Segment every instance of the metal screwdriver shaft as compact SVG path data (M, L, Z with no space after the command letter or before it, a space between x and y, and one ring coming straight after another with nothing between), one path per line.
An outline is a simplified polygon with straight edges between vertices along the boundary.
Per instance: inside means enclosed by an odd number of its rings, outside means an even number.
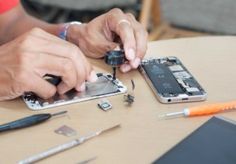
M51 114L51 117L56 117L54 116L62 115L68 112L66 111L63 111L59 112Z
M113 80L116 80L116 67L112 67L113 69Z

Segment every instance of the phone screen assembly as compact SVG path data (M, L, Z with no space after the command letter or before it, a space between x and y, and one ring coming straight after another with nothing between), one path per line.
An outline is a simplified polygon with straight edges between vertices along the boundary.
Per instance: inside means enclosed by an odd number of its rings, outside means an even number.
M57 92L52 98L48 99L43 99L37 96L36 94L32 93L27 93L22 96L24 101L29 108L33 110L39 110L58 106L75 103L89 100L98 98L111 96L119 94L124 93L127 91L127 87L122 84L118 79L114 80L113 79L112 75L99 73L98 75L97 73L98 79L96 82L92 83L87 82L86 85L86 90L83 92L78 92L74 89L73 89L62 95L59 95Z
M198 101L202 101L206 99L206 93L196 80L191 74L185 67L178 58L174 57L166 57L164 58L160 58L144 59L141 63L139 69L154 92L159 101L163 103L172 103L183 102Z

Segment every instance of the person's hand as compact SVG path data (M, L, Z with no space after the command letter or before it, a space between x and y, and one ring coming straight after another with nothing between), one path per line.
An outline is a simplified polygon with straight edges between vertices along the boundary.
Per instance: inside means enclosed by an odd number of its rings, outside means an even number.
M48 98L54 95L57 90L61 94L75 87L79 92L85 89L85 80L91 81L96 81L97 78L95 73L83 54L78 47L73 44L60 39L55 36L45 32L42 30L35 28L25 34L6 44L0 46L0 100L12 99L21 95L25 92L31 91L43 98ZM62 82L57 87L44 80L43 75L50 74L62 77Z
M95 58L99 58L103 56L106 52L114 49L118 44L115 39L119 37L123 45L126 57L128 59L128 63L121 65L121 72L127 72L133 68L137 68L141 60L144 56L146 52L147 46L147 37L148 35L146 31L139 22L138 23L132 14L127 14L123 13L120 9L112 9L112 10L94 19L87 24L77 25L71 25L68 31L68 35L67 39L72 42L78 45L85 55L91 57Z

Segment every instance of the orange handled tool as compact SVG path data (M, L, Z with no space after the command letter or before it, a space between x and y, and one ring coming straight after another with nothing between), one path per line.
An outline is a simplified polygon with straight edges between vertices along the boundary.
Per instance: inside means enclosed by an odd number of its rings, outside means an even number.
M180 112L169 113L159 116L162 117L166 118L171 117L184 116L188 117L189 116L199 116L204 115L213 114L225 111L227 110L236 109L236 101L231 101L233 102L219 103L206 105L193 107L184 109L184 110Z

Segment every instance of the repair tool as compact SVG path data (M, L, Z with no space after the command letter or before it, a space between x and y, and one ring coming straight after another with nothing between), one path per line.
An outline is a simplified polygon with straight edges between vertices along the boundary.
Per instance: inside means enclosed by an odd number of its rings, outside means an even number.
M114 50L107 52L105 56L105 60L106 64L111 65L113 69L113 80L116 80L116 68L123 64L126 61L124 51L122 50Z
M67 113L67 111L64 111L60 112L52 114L48 113L42 114L37 114L33 115L23 118L19 119L15 121L11 122L1 125L0 126L0 132L3 132L16 129L19 129L32 126L38 124L39 124L48 120L53 117Z
M233 102L219 103L212 104L206 105L193 107L184 109L183 111L171 113L164 114L159 116L161 118L170 118L182 116L188 117L189 116L199 116L213 114L217 113L234 109L236 109L236 101L231 101Z
M106 129L95 132L86 136L81 137L77 139L71 141L57 146L49 149L43 152L32 156L19 162L19 164L27 164L39 161L48 157L64 151L70 149L79 145L99 135L112 130L116 129L120 127L120 124L118 124L116 125Z

